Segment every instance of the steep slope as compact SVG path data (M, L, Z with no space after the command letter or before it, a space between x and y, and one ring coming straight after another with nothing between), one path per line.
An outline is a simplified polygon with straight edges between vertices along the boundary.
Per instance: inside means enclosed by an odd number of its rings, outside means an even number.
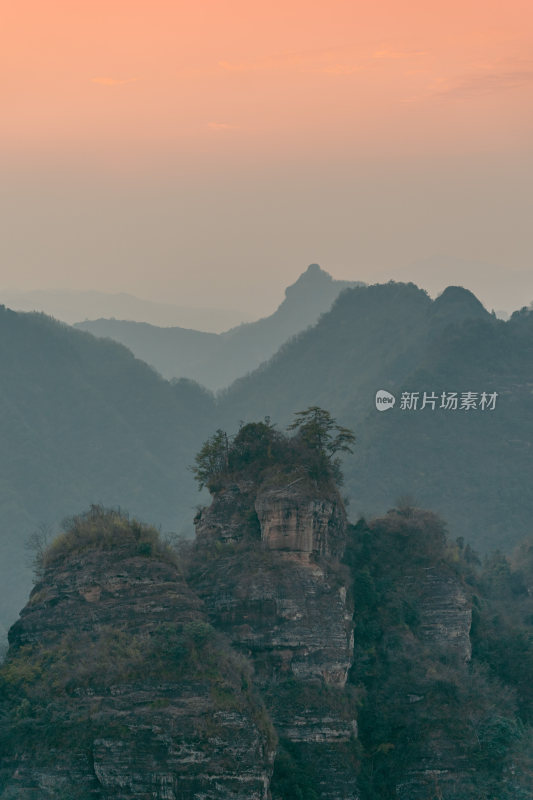
M0 307L0 369L3 377L0 392L0 431L3 455L0 464L0 501L2 505L2 529L0 542L1 624L11 622L28 588L30 579L24 542L40 524L54 525L63 517L93 502L125 507L144 518L150 518L167 530L177 530L181 520L189 520L194 497L183 488L187 478L186 465L191 462L211 407L210 395L187 382L171 386L119 344L101 341L38 314L19 314Z
M326 312L340 292L347 287L359 285L355 282L335 280L317 265L312 264L285 293L285 299L272 315L252 323L245 323L219 335L181 328L160 328L147 324L105 319L79 323L78 327L100 337L109 337L125 345L137 356L153 366L166 378L185 377L192 379L213 390L229 385L233 380L245 374L273 355L287 339L316 322L320 314Z
M224 360L222 338L223 334L219 334L178 327L160 327L142 322L135 322L116 319L99 319L78 323L74 327L86 331L99 338L108 338L125 346L138 358L149 364L167 379L185 377L198 382L211 389L216 389L225 378L227 364L218 363L213 354L219 354Z
M282 425L288 422L294 410L317 404L339 415L348 407L356 413L365 409L384 378L395 384L417 366L425 348L432 302L425 292L410 284L388 284L351 289L342 293L329 313L325 314L314 327L302 333L283 346L270 361L249 375L235 382L220 398L219 409L232 427L241 419L260 418L268 414Z
M346 689L347 673L352 661L351 609L346 594L346 577L337 562L344 549L346 519L340 496L312 496L295 489L250 493L250 486L230 485L216 494L212 505L197 518L197 545L189 580L206 604L209 621L228 636L234 648L253 662L255 684L259 687L280 740L271 797L281 800L286 797L279 774L284 758L308 776L320 800L354 800L357 796L356 698ZM256 510L259 526L250 523L249 501ZM227 538L230 531L235 535L235 519L242 520L238 538Z

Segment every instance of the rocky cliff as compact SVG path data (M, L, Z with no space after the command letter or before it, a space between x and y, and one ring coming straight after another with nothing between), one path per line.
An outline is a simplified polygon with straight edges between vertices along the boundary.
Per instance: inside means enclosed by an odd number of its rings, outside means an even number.
M514 800L533 796L523 788L531 778L521 775L517 786L514 761L523 746L532 753L522 726L514 693L483 663L474 657L472 645L473 609L480 620L480 588L471 551L465 553L462 543L449 543L443 522L436 515L407 506L367 523L363 519L349 530L346 560L351 566L356 613L354 660L348 681L361 689L362 702L358 714L359 737L366 757L362 759L359 780L364 798L396 798L400 800L475 800L479 798Z
M355 770L355 746L357 727L354 701L345 685L353 654L353 610L347 595L348 575L339 562L344 550L347 520L340 497L333 489L326 495L296 486L265 490L232 484L215 493L214 501L196 520L198 539L190 581L206 605L209 621L228 636L234 648L251 660L255 676L280 739L292 748L293 755L308 766L321 763L315 781L321 798L356 798L358 794Z
M412 645L427 665L425 674L413 674L411 687L404 699L406 721L411 718L411 725L420 725L420 717L425 719L424 735L417 749L417 754L398 781L396 788L397 800L425 800L429 793L452 795L460 786L467 797L467 786L472 784L472 764L466 754L475 734L472 724L470 730L463 729L459 737L451 736L450 706L458 705L453 682L468 682L468 666L472 650L470 636L472 617L472 598L460 577L442 565L421 566L406 575L399 589L412 599L413 607L418 610L418 617L414 626L415 641ZM443 709L434 702L440 691L452 693Z
M201 602L187 586L171 552L158 545L154 532L115 516L95 512L78 521L49 554L46 568L18 622L10 630L10 649L3 676L3 688L15 722L0 766L1 799L101 798L187 800L225 797L262 800L267 799L274 752L274 735L261 702L252 695L248 670L207 623Z
M270 491L251 496L248 486L231 485L217 494L211 506L197 517L197 546L191 582L205 602L211 622L230 636L234 646L253 659L257 679L265 682L282 677L322 680L328 686L344 687L352 656L352 610L347 602L346 577L338 561L343 550L346 527L346 516L339 497L311 497L294 489Z
M291 480L283 487L246 480L227 481L213 491L213 503L197 515L197 542L179 554L161 542L156 531L118 513L95 508L75 519L43 556L40 578L10 635L10 650L0 670L0 800L384 800L532 800L533 761L527 702L519 709L513 685L496 674L494 615L461 547L447 543L443 524L435 515L412 508L395 509L381 519L349 525L336 489ZM508 639L525 660L528 652L522 629ZM509 591L527 595L527 583L514 580L509 572ZM503 556L492 565L493 578L502 584ZM484 635L493 662L480 661ZM517 686L528 701L528 680Z
M198 538L185 576L172 551L161 544L154 531L115 513L95 508L75 521L45 554L42 576L9 636L10 648L2 676L3 711L11 720L9 741L5 741L0 771L0 798L158 798L186 800L216 798L286 798L288 781L300 790L308 779L321 799L357 798L356 747L357 728L354 697L345 684L353 653L352 609L347 593L347 572L340 564L346 531L346 516L339 497L333 490L326 497L296 489L259 491L247 482L225 486L197 519Z
M406 585L414 590L416 606L419 610L418 631L421 642L427 647L431 648L435 654L442 654L448 659L466 662L470 661L472 649L470 638L470 632L472 620L472 599L459 576L442 567L433 566L423 567L420 575L410 575L406 577Z

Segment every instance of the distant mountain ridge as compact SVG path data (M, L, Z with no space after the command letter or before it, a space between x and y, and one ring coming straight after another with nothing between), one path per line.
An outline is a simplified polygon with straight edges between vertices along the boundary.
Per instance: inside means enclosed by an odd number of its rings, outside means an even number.
M125 345L138 357L150 364L166 379L185 377L195 380L213 391L228 386L237 378L249 372L271 357L286 340L316 322L320 315L328 310L340 292L347 288L363 285L359 282L336 280L316 264L311 264L295 283L286 289L284 300L273 314L254 322L244 323L218 335L180 328L161 328L137 322L102 319L77 323L76 327L98 336L111 338Z
M271 360L249 375L237 380L222 396L219 404L224 416L228 415L231 421L260 417L267 413L281 423L288 422L293 409L302 407L303 403L320 405L338 414L357 418L369 408L375 392L383 382L394 385L418 366L426 351L429 337L449 326L470 318L493 319L473 294L459 287L450 287L435 301L415 285L390 282L352 289L341 294L328 314L323 315L316 325L284 344ZM267 403L272 411L266 411Z
M221 331L247 320L248 316L237 310L218 308L199 308L146 300L127 293L108 293L96 291L40 290L20 291L6 289L0 291L0 301L14 310L43 312L69 324L98 317L114 318L146 322L150 324L162 326L180 326L215 332Z

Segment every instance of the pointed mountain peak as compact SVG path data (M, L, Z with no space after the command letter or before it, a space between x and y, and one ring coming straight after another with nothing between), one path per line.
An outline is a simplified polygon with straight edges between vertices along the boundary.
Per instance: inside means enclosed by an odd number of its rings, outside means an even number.
M318 264L314 263L309 265L305 272L303 272L293 284L286 288L285 293L286 297L298 290L305 289L315 289L326 286L330 286L333 282L332 276L321 268Z
M320 267L320 265L316 263L311 263L303 275L311 277L317 276L319 275L326 276L331 279L330 275Z

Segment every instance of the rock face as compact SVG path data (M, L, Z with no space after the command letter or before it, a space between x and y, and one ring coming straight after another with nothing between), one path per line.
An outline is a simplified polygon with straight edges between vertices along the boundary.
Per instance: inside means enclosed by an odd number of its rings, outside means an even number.
M242 552L226 554L221 552L215 562L209 562L194 579L194 585L206 603L210 621L230 638L234 647L254 661L256 683L266 684L274 680L293 678L304 680L315 679L329 685L343 688L351 661L351 614L346 602L346 592L337 575L326 573L322 568L306 565L285 555L258 549L245 553L246 572L242 570Z
M211 505L200 512L195 519L196 536L199 544L208 545L214 542L225 543L237 542L253 537L260 538L258 521L254 506L254 487L252 483L247 484L242 482L228 485L220 492L216 494Z
M366 775L372 794L406 800L472 798L483 796L475 791L476 769L482 761L476 725L493 713L482 698L488 687L471 663L472 586L465 581L458 550L453 555L441 520L431 512L405 507L389 511L385 517L366 522L362 520L352 529L354 550L346 553L354 578L354 594L361 604L367 603L367 613L356 614L354 666L349 679L364 686L367 693L359 714L360 735L372 764Z
M471 657L470 631L472 618L472 604L460 579L439 568L427 567L415 582L410 576L405 581L415 592L419 611L418 634L422 653L429 651L434 662L442 661L455 666L456 672L466 683L465 666ZM446 713L441 719L435 712L420 746L419 754L396 787L397 800L425 800L430 792L437 792L436 796L453 797L459 785L466 794L468 786L471 791L472 767L464 751L468 736L463 732L457 739L449 734L450 723ZM406 698L406 704L419 704L423 708L431 703L431 685L421 689L415 686L414 693Z
M197 521L199 552L214 545L216 555L196 559L202 564L193 577L193 584L205 602L211 622L229 635L234 645L253 660L257 678L266 683L279 678L318 679L330 686L344 687L352 656L352 610L347 603L346 576L336 559L342 554L345 531L345 514L338 498L323 499L302 497L295 492L258 494L252 507L246 492L232 486L215 498L212 506L204 511ZM256 510L258 529L249 512L250 506ZM239 541L236 549L230 546Z
M296 554L307 560L311 557L341 557L344 550L346 523L346 516L343 508L336 498L303 498L295 486L294 490L272 490L258 495L254 505L258 518L261 534L261 541L266 548Z
M439 650L466 662L470 660L472 652L470 634L472 619L472 601L466 594L463 584L455 577L438 570L432 566L424 570L424 579L419 583L420 633L422 639Z
M458 577L435 567L426 567L418 578L407 577L406 582L414 591L419 612L418 635L423 648L430 651L435 662L441 659L451 664L456 664L462 678L466 679L462 667L470 661L472 652L470 634L472 619L472 601L466 594L464 585ZM435 716L426 734L416 762L397 786L397 800L424 800L430 791L440 791L452 795L458 785L462 785L465 792L471 780L472 767L464 753L465 738L457 740L449 736L449 722L445 719L439 719ZM428 698L415 694L408 698L409 702L427 704Z
M187 586L176 564L159 554L141 555L128 536L122 546L68 554L48 568L11 632L6 674L15 682L19 672L30 686L18 699L27 716L28 731L36 718L41 734L35 738L26 734L0 762L0 797L4 800L19 798L101 798L179 800L233 798L267 800L274 752L273 732L260 702L250 694L248 674L206 622L201 602Z
M42 577L9 635L10 649L0 673L0 800L281 800L316 797L322 800L476 798L477 775L468 754L480 754L477 734L502 721L489 715L477 695L490 693L488 678L476 674L470 643L472 608L467 585L447 552L443 529L435 515L418 510L390 511L387 517L347 528L345 512L336 490L319 493L293 484L281 489L234 481L216 490L211 506L197 515L197 542L181 557L160 542L156 532L116 513L91 509L47 550Z
M358 797L353 758L353 744L357 730L354 705L344 691L353 651L352 609L347 599L347 576L338 561L344 549L346 530L345 512L336 492L327 497L313 496L294 487L283 490L258 491L252 499L246 490L231 486L216 494L212 505L197 518L198 549L191 581L206 605L210 622L227 635L236 649L252 661L256 684L260 687L278 734L282 740L290 743L304 763L321 763L321 769L316 778L320 798L340 800Z

